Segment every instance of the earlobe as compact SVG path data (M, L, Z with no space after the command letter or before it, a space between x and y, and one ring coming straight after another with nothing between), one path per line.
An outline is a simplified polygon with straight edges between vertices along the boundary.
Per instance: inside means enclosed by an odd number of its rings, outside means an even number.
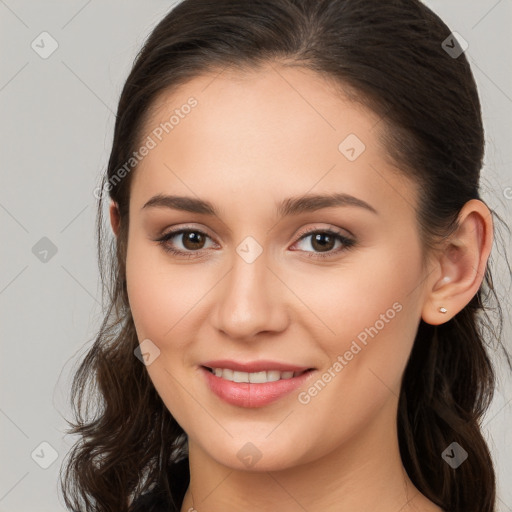
M118 236L120 227L120 218L119 209L117 203L113 201L112 200L110 206L109 210L110 216L110 221L112 229L116 237Z
M429 288L422 312L422 318L426 323L434 325L442 324L454 316L466 306L478 291L483 280L489 255L492 247L493 233L492 213L482 201L474 199L467 202L461 210L458 220L458 227L446 242L444 248L439 254L436 261L440 271L433 274L434 280L428 283Z

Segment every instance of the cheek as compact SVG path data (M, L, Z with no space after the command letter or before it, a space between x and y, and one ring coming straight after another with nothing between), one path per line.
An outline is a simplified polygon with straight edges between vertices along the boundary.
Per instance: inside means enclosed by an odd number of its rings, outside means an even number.
M190 282L190 275L182 267L166 265L165 254L148 244L136 240L128 248L126 263L127 291L132 315L139 342L148 339L159 349L158 355L146 368L150 378L157 392L180 425L188 425L191 407L190 398L183 385L188 378L185 360L187 352L187 345L191 335L191 326L188 322L193 315L194 306L199 302L201 290ZM201 411L194 411L198 416Z
M373 326L381 333L395 331L395 335L402 331L407 340L419 317L421 271L419 248L410 247L408 252L396 250L397 244L391 244L370 250L351 254L339 266L313 269L306 273L289 273L283 278L301 299L308 309L303 319L308 318L323 326L323 335L318 338L323 339L325 347L330 353L344 348L340 340L350 340L360 335L363 342L368 329L374 332Z
M179 266L169 264L163 251L134 237L134 243L128 246L126 265L127 287L129 302L136 329L140 340L149 338L159 345L170 336L174 336L175 331L181 327L183 320L200 298L201 288L191 283L190 275Z
M347 265L347 272L338 272L337 276L327 276L308 288L308 304L318 315L329 330L319 328L317 340L322 340L322 347L327 357L324 371L301 398L301 402L310 410L310 417L320 424L325 423L332 426L332 435L336 435L340 422L353 422L353 429L363 425L389 400L395 400L399 396L402 375L412 348L420 317L421 305L420 297L421 269L419 251L398 252L390 245L388 249L377 251ZM345 414L350 410L350 420ZM338 283L336 287L331 286L333 282ZM330 291L322 294L322 289Z
M336 381L332 388L339 387L356 395L365 394L369 397L378 388L388 387L398 393L400 388L401 376L411 351L419 321L421 309L420 291L421 276L420 253L413 250L406 253L397 251L391 243L389 247L366 253L363 257L352 258L344 268L333 268L331 272L318 272L315 278L291 284L297 295L304 298L309 310L302 320L304 327L311 331L315 325L315 338L325 354L325 368L339 362L333 370L336 378L326 375L326 380Z

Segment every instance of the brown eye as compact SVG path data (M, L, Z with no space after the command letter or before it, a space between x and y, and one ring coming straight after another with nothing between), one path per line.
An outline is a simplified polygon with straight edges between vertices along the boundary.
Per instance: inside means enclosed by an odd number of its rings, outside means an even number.
M318 233L312 236L311 245L314 249L320 252L328 251L333 249L336 241L336 237L326 233Z
M355 240L347 237L340 233L329 229L324 230L320 230L316 230L307 232L301 236L296 244L302 243L306 246L301 249L308 253L308 257L315 258L324 258L337 255L342 252L352 247L356 244ZM314 251L308 251L307 248L308 244ZM306 239L310 239L309 244L304 243ZM335 249L336 242L339 242L339 247Z
M205 248L205 244L208 239L212 239L205 233L196 229L180 229L166 233L156 240L163 248L165 251L176 255L190 257L195 257L196 253L200 253Z
M184 231L181 233L182 237L182 243L185 248L189 250L195 250L202 249L204 245L205 241L205 236L201 232L195 231Z

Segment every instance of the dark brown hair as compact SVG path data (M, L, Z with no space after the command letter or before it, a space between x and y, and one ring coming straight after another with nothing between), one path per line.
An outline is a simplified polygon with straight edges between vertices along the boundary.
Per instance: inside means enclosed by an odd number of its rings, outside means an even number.
M480 199L479 186L484 147L484 137L479 100L473 75L465 55L451 56L443 45L451 31L432 11L416 0L185 0L170 11L151 33L138 55L119 99L112 150L101 188L119 205L122 226L117 240L104 231L102 192L98 205L98 249L106 312L99 334L75 374L71 394L76 420L67 432L81 436L70 452L61 484L66 504L73 511L124 512L143 493L154 488L169 509L178 510L187 482L183 467L173 464L186 453L186 437L157 393L144 366L134 355L138 342L128 302L125 273L130 184L135 168L120 180L114 180L121 165L128 161L142 140L145 123L160 93L173 90L207 71L255 69L272 62L309 69L340 85L348 95L380 116L382 139L391 160L422 190L416 217L426 254L454 231L461 207L472 198ZM495 476L489 451L480 429L480 421L492 398L496 378L486 347L501 347L502 314L488 264L481 288L462 311L442 325L434 326L421 322L403 378L397 417L400 452L406 472L419 490L442 509L452 512L495 512ZM444 461L440 454L455 440L469 453L468 459L455 470ZM493 323L487 312L497 313ZM95 415L88 414L91 401Z

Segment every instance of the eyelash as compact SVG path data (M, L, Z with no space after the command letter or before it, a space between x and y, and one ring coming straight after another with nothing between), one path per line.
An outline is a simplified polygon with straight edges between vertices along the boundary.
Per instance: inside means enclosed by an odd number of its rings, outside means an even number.
M316 229L303 232L299 235L297 240L294 244L314 234L327 234L333 236L343 244L344 246L335 251L331 251L324 253L319 253L310 251L306 251L309 258L319 258L321 259L331 257L351 248L356 244L355 240L347 237L338 232L331 229ZM168 232L157 239L155 241L159 243L165 251L174 255L189 258L197 258L196 253L200 253L202 250L194 251L183 251L175 249L168 245L169 240L181 234L188 233L198 233L211 239L206 233L198 229L192 228L180 228L180 229Z

